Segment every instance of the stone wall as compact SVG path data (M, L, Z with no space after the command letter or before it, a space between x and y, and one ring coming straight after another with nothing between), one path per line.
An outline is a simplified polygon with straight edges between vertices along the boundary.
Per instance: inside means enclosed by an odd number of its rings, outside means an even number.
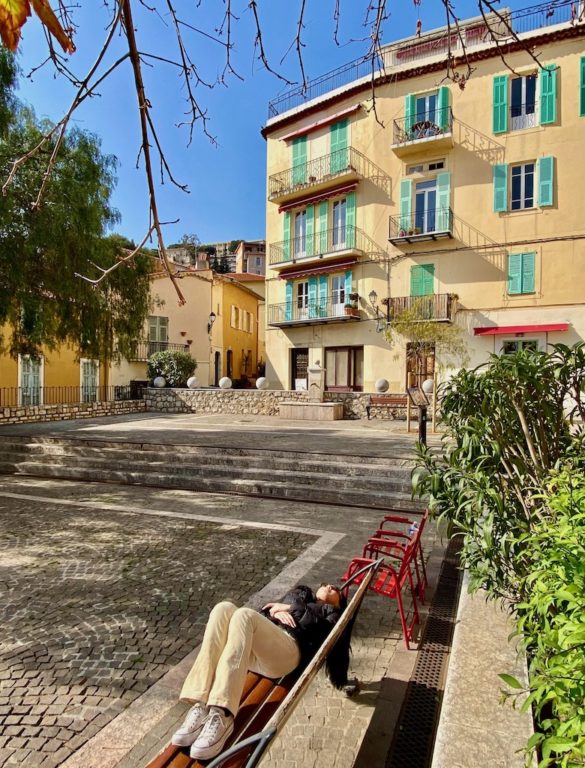
M86 403L24 406L0 407L0 424L11 424L68 420L100 417L105 416L122 415L145 411L145 402L141 400L123 400L119 401L110 401Z
M150 388L145 390L146 411L169 413L182 413L250 415L278 416L278 405L284 401L309 402L307 391L219 389L162 389ZM325 392L324 402L341 402L344 406L344 419L366 419L366 408L370 393L354 392ZM371 412L372 418L393 419L406 419L406 408L391 409L373 407Z

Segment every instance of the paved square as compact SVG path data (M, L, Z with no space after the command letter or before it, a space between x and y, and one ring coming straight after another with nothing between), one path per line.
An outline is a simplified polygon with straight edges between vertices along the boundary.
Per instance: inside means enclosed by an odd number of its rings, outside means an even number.
M133 511L128 513L0 497L0 626L0 766L56 766L66 759L182 659L199 643L208 613L217 600L228 598L242 604L315 541L315 537L291 531L278 531L170 517L155 517Z

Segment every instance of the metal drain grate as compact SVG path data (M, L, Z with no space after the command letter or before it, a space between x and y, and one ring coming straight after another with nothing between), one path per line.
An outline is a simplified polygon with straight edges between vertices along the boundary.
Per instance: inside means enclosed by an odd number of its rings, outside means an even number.
M449 543L442 566L437 587L421 639L420 648L414 670L408 685L391 747L386 760L386 768L428 768L431 763L436 728L441 707L443 682L453 635L462 573L458 568L459 560L460 541L459 537Z

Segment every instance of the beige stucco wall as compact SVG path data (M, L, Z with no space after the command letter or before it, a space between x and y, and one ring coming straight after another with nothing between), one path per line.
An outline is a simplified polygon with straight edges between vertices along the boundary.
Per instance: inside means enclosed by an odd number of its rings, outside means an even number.
M499 351L500 337L478 338L472 333L475 326L570 322L570 332L538 335L541 346L557 341L569 343L585 338L585 239L561 239L584 233L582 209L584 117L579 117L579 69L585 48L584 37L539 44L540 61L558 66L557 123L495 135L492 131L492 92L494 75L510 73L498 55L474 63L476 70L463 91L445 80L443 71L386 83L376 89L377 116L363 108L349 115L348 144L361 152L390 180L388 195L371 170L358 182L356 224L386 251L386 258L364 259L353 269L353 290L360 294L361 322L266 329L268 376L272 386L290 387L290 350L294 347L309 347L310 360L323 359L324 346L364 345L365 389L372 389L377 377L388 378L391 390L402 391L405 381L405 355L399 344L393 350L374 329L373 312L366 299L373 288L380 298L410 295L410 268L416 264L435 264L435 294L452 293L459 297L458 323L465 329L471 365L483 362L491 351ZM451 177L451 205L454 215L454 239L399 246L388 243L389 216L399 215L400 182L408 165L436 160L443 159ZM404 96L449 85L454 120L452 149L436 149L432 142L405 158L393 152L393 120L404 117ZM554 206L504 213L493 213L493 164L526 162L550 155L555 157ZM278 128L273 121L267 136L267 176L292 167L291 143L280 138L361 102L366 106L369 93L340 99L309 115L299 110L297 119ZM507 254L529 251L536 253L535 293L513 296L507 294ZM283 217L275 203L267 202L267 261L272 243L283 241ZM278 272L267 265L266 304L285 302L285 281L278 278ZM307 159L327 154L329 125L308 135ZM537 70L527 51L510 54L508 64L521 75Z

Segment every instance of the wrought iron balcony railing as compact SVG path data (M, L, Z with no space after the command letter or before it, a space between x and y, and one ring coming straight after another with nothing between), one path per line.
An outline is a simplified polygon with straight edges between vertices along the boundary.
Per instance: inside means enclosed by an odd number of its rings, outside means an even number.
M306 324L328 322L342 322L360 319L359 308L352 306L348 306L343 303L339 303L331 297L328 296L314 300L307 300L303 297L293 301L267 305L267 324L273 326L282 326L291 323Z
M453 214L451 208L435 208L433 209L422 209L408 215L402 214L395 217L390 217L389 224L389 239L392 244L408 243L426 240L433 240L453 236Z
M428 120L426 116L414 115L394 120L393 139L394 144L401 144L424 139L437 139L452 133L453 125L453 116L451 107L436 108Z
M389 313L390 321L405 312L408 312L414 323L418 320L423 321L450 322L453 320L455 311L457 298L455 294L434 294L423 296L390 297Z
M87 384L80 386L18 387L0 388L0 407L23 407L45 405L57 405L115 401L137 399L142 399L142 387L134 385L97 385Z
M325 230L279 242L270 244L269 266L286 265L318 257L325 254L330 255L348 250L356 250L363 253L380 251L379 247L360 229L352 225L346 225Z
M144 341L138 343L135 348L134 352L129 358L130 361L135 362L142 362L147 361L154 353L162 351L189 351L189 346L185 344L181 344L159 341L155 342L151 341Z
M268 198L271 199L294 192L337 177L344 174L353 172L357 174L361 161L366 158L357 150L352 147L347 147L294 166L283 171L271 175L268 180Z

